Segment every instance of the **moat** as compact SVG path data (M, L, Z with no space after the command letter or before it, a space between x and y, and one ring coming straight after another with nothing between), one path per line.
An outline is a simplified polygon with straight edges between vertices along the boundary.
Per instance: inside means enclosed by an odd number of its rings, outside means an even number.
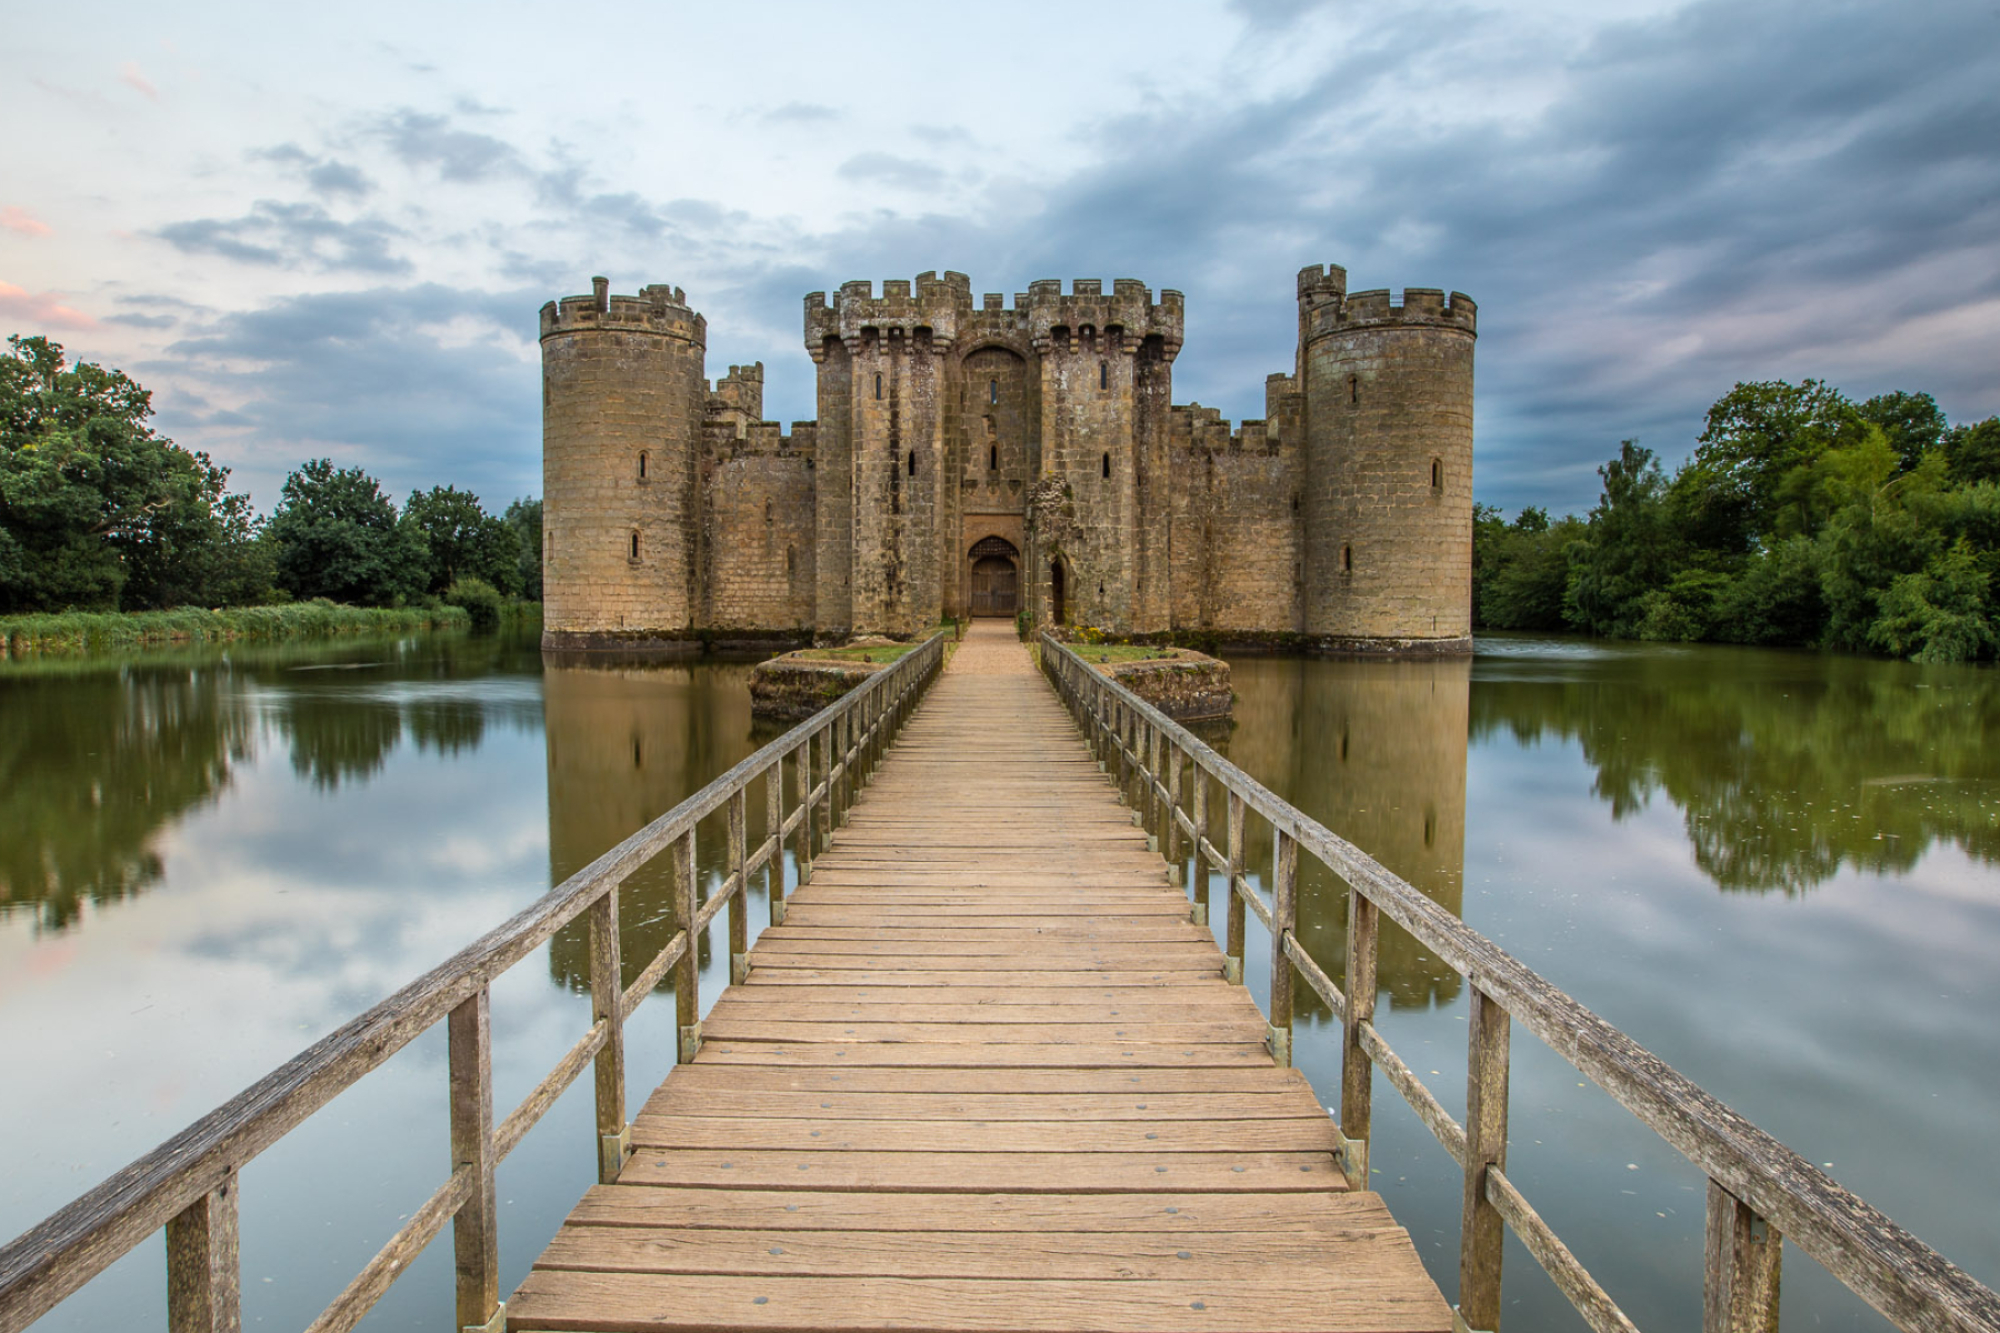
M1214 735L1233 761L1366 850L1990 1284L2000 1277L1990 1203L2000 1184L1989 1131L2000 1075L2000 677L1993 672L1746 650L1489 637L1472 660L1385 662L1234 658L1235 725ZM10 1073L0 1107L0 1238L12 1236L560 880L757 746L743 665L547 669L531 640L423 637L0 668L0 1061ZM244 1173L246 1322L276 1326L308 1320L442 1174L443 1040L432 1033ZM1694 1170L1536 1043L1517 1042L1511 1171L1643 1327L1698 1327L1702 1180ZM517 1281L591 1175L588 1091L573 1092L500 1170L504 1282ZM580 937L565 933L542 963L521 966L494 993L498 1097L511 1103L567 1045L585 1020ZM1381 1029L1454 1112L1463 1098L1465 997L1455 974L1392 935L1383 941ZM1456 1257L1457 1170L1393 1098L1378 1092L1377 1184L1449 1290ZM162 1261L156 1237L42 1325L81 1329L155 1320ZM1788 1322L1843 1330L1884 1326L1807 1261L1786 1264ZM451 1283L448 1247L434 1246L366 1326L427 1327ZM1523 1253L1508 1254L1510 1327L1579 1327ZM645 1005L627 1030L635 1088L649 1088L672 1058L671 1005ZM670 932L665 884L636 880L624 903L629 957L646 957ZM1336 1030L1301 992L1297 1059L1329 1100L1337 1083ZM1317 957L1337 960L1343 926L1329 884L1302 885L1301 928ZM720 950L703 952L705 997L723 984Z

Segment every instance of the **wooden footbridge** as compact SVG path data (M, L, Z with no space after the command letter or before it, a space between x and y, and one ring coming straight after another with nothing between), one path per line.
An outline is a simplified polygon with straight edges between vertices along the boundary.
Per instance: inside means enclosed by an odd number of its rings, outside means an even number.
M1003 622L987 622L961 643L948 671L937 638L732 770L521 913L0 1251L0 1333L22 1329L152 1232L166 1229L168 1324L175 1333L240 1329L236 1178L244 1163L436 1022L449 1030L451 1163L443 1185L311 1326L312 1333L351 1329L424 1246L451 1228L459 1329L530 1330L1497 1330L1503 1237L1511 1230L1599 1333L1635 1327L1506 1176L1508 1039L1518 1025L1596 1081L1710 1177L1703 1316L1705 1333L1775 1330L1783 1238L1907 1329L2000 1333L2000 1298L1352 847L1044 636L1037 668ZM495 1120L488 997L493 978L580 917L589 925L594 1024L521 1105ZM586 1068L594 1071L600 1179L503 1303L494 1167ZM1456 1122L1373 1028L1376 932L1384 912L1467 978L1471 1001L1466 1121ZM1456 1306L1450 1306L1368 1182L1367 1142L1378 1070L1464 1169ZM625 1112L624 1020L670 978L678 1009L680 1060L634 1119ZM620 955L619 884L658 855L674 866L680 930L658 956L630 965ZM1292 932L1301 851L1346 881L1349 914L1342 990ZM1336 1117L1290 1065L1293 985L1318 993L1339 1017L1342 1071ZM701 1015L697 944L726 910L732 985ZM1278 979L1265 1016L1240 983L1254 915ZM1253 819L1274 843L1269 885L1243 872ZM748 889L762 877L772 922L749 949ZM723 838L725 870L703 885L696 832ZM1221 893L1223 949L1207 927L1212 880ZM751 790L761 791L762 836L751 845Z

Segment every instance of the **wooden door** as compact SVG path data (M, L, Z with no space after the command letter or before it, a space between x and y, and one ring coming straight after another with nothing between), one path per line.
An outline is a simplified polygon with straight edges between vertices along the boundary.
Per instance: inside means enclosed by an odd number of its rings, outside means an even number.
M1018 607L1018 571L1013 561L1003 556L984 556L975 561L971 573L971 611L974 616L1014 616Z

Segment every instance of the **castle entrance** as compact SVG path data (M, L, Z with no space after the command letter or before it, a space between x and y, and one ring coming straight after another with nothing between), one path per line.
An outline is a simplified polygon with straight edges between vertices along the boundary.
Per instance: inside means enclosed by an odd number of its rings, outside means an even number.
M1012 543L998 536L989 536L974 545L969 552L971 597L970 610L973 616L1013 617L1019 609L1019 552Z

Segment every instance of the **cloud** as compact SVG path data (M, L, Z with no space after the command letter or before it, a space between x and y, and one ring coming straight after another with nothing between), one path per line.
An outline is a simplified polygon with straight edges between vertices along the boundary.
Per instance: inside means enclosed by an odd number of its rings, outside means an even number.
M846 179L885 185L895 188L917 191L935 189L945 182L947 173L934 164L877 151L869 151L850 157L838 167L837 174Z
M45 237L52 234L52 228L27 209L16 205L10 205L0 209L0 227L28 237Z
M108 316L104 319L103 323L153 330L171 328L181 323L176 317L165 315L151 315L127 313Z
M307 173L307 182L315 192L323 196L344 195L360 198L372 192L373 184L360 169L350 164L336 161L325 161L312 166Z
M98 321L90 315L62 303L60 296L53 292L31 293L19 286L0 280L0 318L21 322L21 331L31 333L49 329L85 330L97 327Z
M409 261L391 252L390 243L404 234L400 229L376 217L343 223L317 205L266 200L256 203L249 214L235 219L198 219L164 225L153 234L187 254L210 254L252 265L381 274L408 272Z
M157 395L163 429L187 439L190 427L234 427L244 434L226 450L238 463L237 475L268 508L283 476L306 458L323 454L372 471L395 493L449 482L487 496L511 496L539 490L539 375L534 350L536 310L547 293L527 290L480 292L431 284L285 297L259 309L225 315L164 349L169 359L139 369L142 374L166 373L215 409L188 413L175 393Z
M516 148L490 135L456 128L447 116L422 113L406 108L381 119L376 129L379 136L405 165L435 170L444 181L474 182L525 171L525 166Z
M136 61L128 60L121 65L118 76L119 80L153 101L159 101L160 95L156 87L145 77Z

